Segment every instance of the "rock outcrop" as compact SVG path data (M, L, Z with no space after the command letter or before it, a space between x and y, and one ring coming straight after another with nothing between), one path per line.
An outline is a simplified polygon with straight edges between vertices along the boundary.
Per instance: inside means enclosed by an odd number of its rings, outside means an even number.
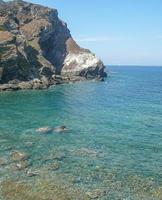
M0 0L0 90L36 89L48 88L50 85L73 81L97 78L98 80L103 78L107 75L104 71L104 64L93 54L89 50L79 47L72 37L66 23L59 19L57 10L26 2L19 0L7 2Z

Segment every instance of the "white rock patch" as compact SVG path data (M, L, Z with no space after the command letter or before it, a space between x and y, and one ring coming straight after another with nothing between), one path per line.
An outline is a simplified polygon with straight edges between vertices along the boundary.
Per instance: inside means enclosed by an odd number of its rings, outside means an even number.
M64 62L63 72L64 71L69 72L80 71L84 69L86 69L90 67L96 67L100 61L99 59L95 57L96 56L91 53L83 52L85 53L75 54L71 54L73 53L68 54ZM74 66L75 64L75 68L73 67L71 68L70 66Z

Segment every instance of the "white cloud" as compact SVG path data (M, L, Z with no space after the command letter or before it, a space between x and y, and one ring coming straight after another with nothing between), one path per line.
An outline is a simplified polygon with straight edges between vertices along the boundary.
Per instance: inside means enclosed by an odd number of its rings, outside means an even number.
M113 37L102 36L100 37L95 37L91 36L93 37L84 37L76 38L76 41L79 42L100 42L113 41L117 41L121 40L121 38Z
M162 39L162 35L158 35L160 36L155 36L154 39Z

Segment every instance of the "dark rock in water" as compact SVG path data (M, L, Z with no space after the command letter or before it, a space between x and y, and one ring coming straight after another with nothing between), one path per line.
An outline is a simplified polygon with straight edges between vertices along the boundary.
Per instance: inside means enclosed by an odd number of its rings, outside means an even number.
M99 81L103 82L104 81L104 77L97 77L96 80Z
M67 127L63 125L64 126L57 127L53 129L54 132L58 132L59 133L68 131Z
M104 71L105 66L95 55L88 50L79 47L72 37L66 23L59 19L57 10L22 1L16 1L6 2L0 0L0 91L8 90L29 89L45 89L52 85L63 83L72 82L80 80L93 79L97 77L106 77L106 73Z

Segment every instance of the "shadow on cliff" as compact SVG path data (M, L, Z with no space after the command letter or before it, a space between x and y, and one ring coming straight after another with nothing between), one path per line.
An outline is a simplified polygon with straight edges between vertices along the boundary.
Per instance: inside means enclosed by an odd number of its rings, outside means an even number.
M42 32L40 36L39 44L42 51L43 51L43 55L56 69L56 74L59 75L60 75L63 67L64 61L68 52L67 45L68 40L72 38L70 32L65 23L64 25L62 21L61 20L55 29L54 27L54 31L49 35L47 35Z

